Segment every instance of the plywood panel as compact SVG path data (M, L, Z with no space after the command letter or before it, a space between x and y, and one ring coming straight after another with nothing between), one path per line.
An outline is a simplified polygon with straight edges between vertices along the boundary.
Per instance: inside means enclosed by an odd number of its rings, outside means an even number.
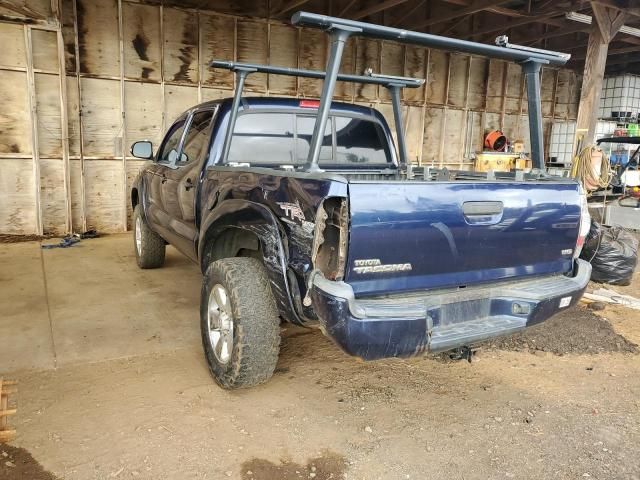
M542 68L541 89L541 95L542 111L544 116L550 116L553 112L553 108L555 100L554 89L556 78L556 70L547 68Z
M124 54L124 72L126 77L143 79L160 80L161 76L161 48L160 27L160 12L158 7L145 5L137 5L123 2L123 32Z
M0 48L0 66L19 67L26 68L26 63L25 42L23 25L4 23L0 23L0 44L3 48Z
M381 42L381 64L379 73L387 75L400 76L404 75L404 46L394 42ZM390 100L390 96L386 88L380 88L379 94L381 99L386 100Z
M280 25L271 25L270 30L269 53L269 61L271 65L289 67L297 67L297 59L298 55L297 46L297 40L298 30L292 27ZM278 94L295 95L297 88L297 82L295 77L276 75L269 75L269 92L272 94Z
M403 111L403 117L405 132L407 149L408 161L414 163L418 163L422 148L422 125L423 121L422 116L423 111L422 107L412 106L407 106Z
M0 161L0 232L12 234L31 234L36 233L36 226L35 183L33 178L32 159L13 159L5 158Z
M237 26L237 59L241 62L268 64L268 43L267 24L263 23L239 20ZM267 83L266 74L252 74L247 79L245 85L246 90L261 92L266 92L267 88Z
M502 108L504 93L504 74L506 67L506 62L491 59L489 62L489 68L487 84L486 110L493 112L500 112Z
M450 68L449 79L448 100L448 104L459 107L464 107L466 103L466 96L468 76L468 71L470 58L466 55L454 54L450 54Z
M444 116L444 112L442 108L425 108L424 131L422 153L422 165L440 165L440 151L442 135L442 124Z
M165 81L192 83L198 83L198 22L196 13L169 8L164 8L164 77Z
M118 26L118 12L116 0L77 0L78 39L80 55L80 72L85 73L90 73L111 76L120 76Z
M433 104L444 104L446 99L446 92L448 77L448 62L449 62L447 53L439 50L430 50L429 52L427 88L427 102Z
M299 57L299 62L300 68L315 70L324 70L326 62L326 45L327 37L326 33L312 29L303 29L300 36ZM322 84L321 80L316 80L301 78L298 81L300 96L307 97L319 97L321 92Z
M57 50L57 36L56 32L33 29L32 30L33 68L54 72L58 72L59 68Z
M477 57L471 57L470 75L469 82L469 89L467 101L467 107L474 109L484 109L485 107L487 87L487 79L489 64L488 59Z
M36 92L38 141L39 151L41 157L62 157L61 121L61 113L59 79L59 75L43 74L35 74L35 88Z
M223 99L232 97L233 91L227 89L207 88L202 88L202 100L203 102L207 101Z
M101 232L113 232L120 231L125 227L121 224L124 205L123 166L122 161L112 160L92 160L85 162L86 208L87 222L87 229L95 229Z
M356 73L360 75L364 73L367 69L371 69L375 72L380 72L380 53L381 43L378 41L360 37L356 37ZM355 91L356 99L360 101L375 101L378 97L378 87L375 85L356 84Z
M511 63L507 63L507 83L506 87L505 110L508 112L520 113L521 109L521 97L523 93L523 76L522 69L519 65Z
M85 156L103 156L108 157L121 155L121 147L123 120L120 111L120 81L88 78L81 78L82 96L81 102L83 114L81 118L83 127L84 143L83 142Z
M462 154L463 150L465 126L466 117L464 110L448 109L446 112L444 139L443 160L445 164L458 164L463 161Z
M165 91L165 114L166 122L165 124L167 128L173 123L178 116L198 103L197 88L195 87L167 85Z
M214 15L200 14L200 33L201 41L200 54L202 65L203 79L203 83L207 85L218 86L233 88L234 81L233 77L233 73L226 70L208 68L208 63L212 60L235 61L234 47L235 37L235 19L231 17L227 17Z
M20 153L27 154L31 153L31 124L28 105L27 82L26 73L0 70L0 105L0 140L0 153Z
M355 73L355 61L356 45L354 40L349 40L345 46L340 67L340 73L353 74ZM335 93L334 97L342 100L351 101L355 94L355 84L348 82L338 82L336 85ZM321 69L324 70L326 67L322 65Z
M425 79L427 49L410 45L405 45L405 56L404 71L403 75L410 77ZM405 89L403 91L403 98L405 102L417 103L422 104L425 99L425 86L417 88Z
M40 159L40 198L42 214L43 232L54 234L64 234L66 227L66 209L64 185L64 178L63 163L61 159Z
M149 140L153 142L155 149L159 146L162 133L162 113L161 109L162 101L162 87L158 84L152 84L132 82L125 82L125 111L127 112L126 135L127 142L130 144L138 140ZM126 145L126 151L129 152L129 145Z

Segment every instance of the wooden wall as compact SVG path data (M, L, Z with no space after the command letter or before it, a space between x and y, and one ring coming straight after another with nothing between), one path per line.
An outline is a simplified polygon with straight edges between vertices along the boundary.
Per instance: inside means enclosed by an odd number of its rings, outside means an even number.
M128 190L142 163L128 154L131 141L150 138L157 146L165 129L178 114L198 102L231 96L234 78L227 72L209 70L207 63L213 59L248 61L323 70L327 53L327 37L322 32L291 27L279 21L123 0L63 0L44 17L59 17L60 23L0 23L0 104L0 232L6 233L61 233L95 228L106 233L126 230L130 213ZM405 117L410 159L415 163L470 168L469 152L480 150L485 129L503 129L510 139L523 138L528 145L527 104L521 67L501 61L358 38L348 43L341 70L356 74L371 66L375 72L428 78L424 88L404 91ZM549 136L552 119L575 119L579 94L579 78L570 70L544 69L542 77L545 131ZM322 84L315 80L253 74L246 83L247 94L317 97ZM390 121L393 114L386 90L372 86L338 84L338 98L379 108ZM33 0L34 5L45 8L48 2Z

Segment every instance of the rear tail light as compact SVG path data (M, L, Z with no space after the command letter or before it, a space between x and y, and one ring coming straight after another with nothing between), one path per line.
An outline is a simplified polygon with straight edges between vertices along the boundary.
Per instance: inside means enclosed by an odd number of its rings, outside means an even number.
M580 188L580 199L581 211L578 235L574 251L573 258L578 258L583 248L586 237L589 232L591 225L591 218L589 213L587 200L585 192Z
M312 260L314 268L320 271L328 280L341 281L344 277L346 259L348 235L348 220L347 199L339 197L325 199L318 209L312 251Z

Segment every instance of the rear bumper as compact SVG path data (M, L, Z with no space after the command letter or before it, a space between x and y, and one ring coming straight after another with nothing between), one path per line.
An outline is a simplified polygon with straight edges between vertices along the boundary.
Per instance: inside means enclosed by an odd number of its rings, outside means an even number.
M390 357L406 357L428 351L439 352L514 333L545 320L579 301L590 278L591 264L578 258L575 263L573 276L556 275L532 279L497 283L473 288L444 290L362 299L355 299L351 286L343 282L330 281L316 273L311 282L311 296L314 308L326 333L347 353L368 360Z

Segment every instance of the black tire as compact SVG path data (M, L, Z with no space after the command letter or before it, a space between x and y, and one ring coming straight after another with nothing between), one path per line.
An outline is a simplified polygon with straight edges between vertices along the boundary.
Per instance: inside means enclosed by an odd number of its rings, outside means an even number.
M145 269L159 268L164 265L166 246L164 240L148 226L143 216L141 206L136 204L133 214L133 241L137 264L140 268ZM137 240L138 228L140 231L140 244Z
M231 389L251 387L267 381L273 374L278 359L280 340L279 315L271 291L269 279L261 261L253 258L238 257L219 260L210 264L203 278L200 312L202 341L206 359L213 378L222 388ZM219 359L210 338L209 319L208 315L210 294L216 285L222 286L226 293L232 314L233 328L232 339L227 344L232 343L232 348L225 349L227 356L230 349L230 356L224 363Z

